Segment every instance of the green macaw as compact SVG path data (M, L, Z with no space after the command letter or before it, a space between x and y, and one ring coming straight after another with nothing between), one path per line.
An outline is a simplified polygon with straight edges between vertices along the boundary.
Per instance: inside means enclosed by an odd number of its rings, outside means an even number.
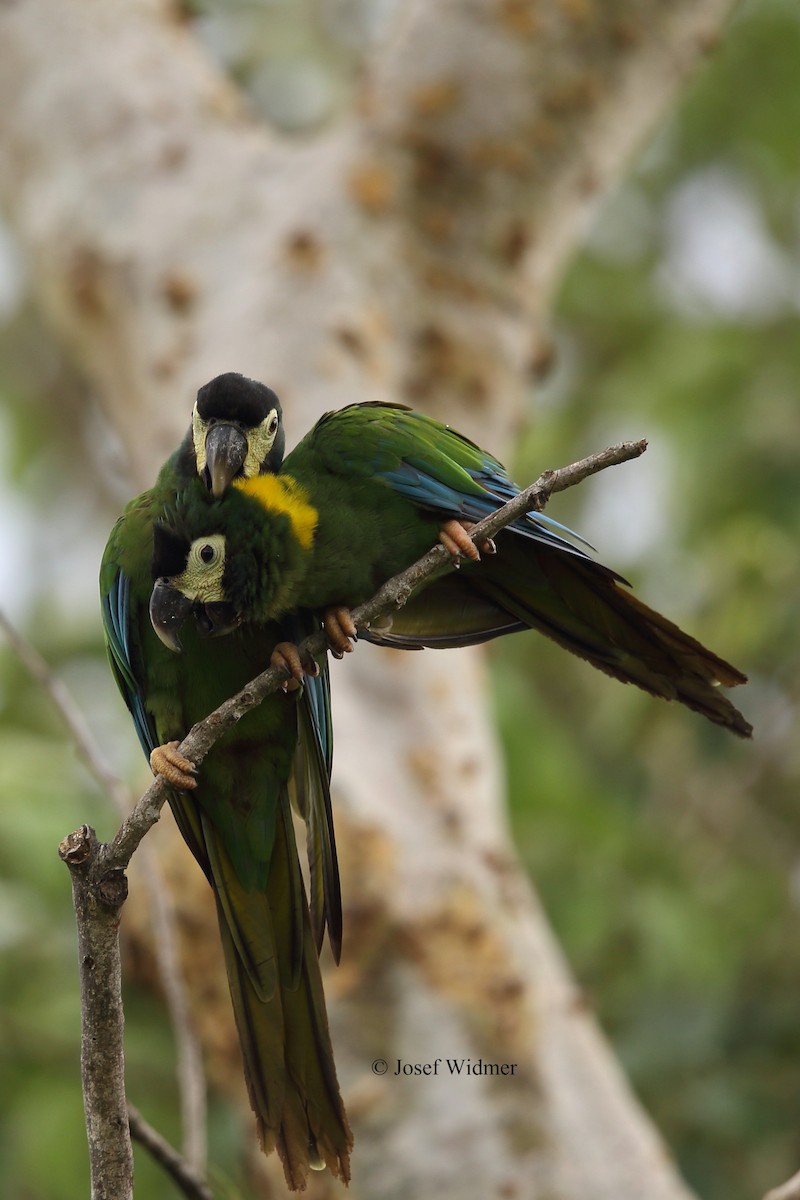
M478 555L465 530L519 492L500 462L448 427L402 406L376 403L355 405L325 415L285 460L279 474L237 479L221 501L212 501L203 487L189 486L156 529L151 620L161 639L170 646L191 613L206 634L226 634L243 622L258 626L293 611L310 611L330 617L344 636L355 632L347 610L369 598L381 583L419 558L438 537L454 552ZM523 516L502 531L479 561L467 561L457 573L447 569L423 586L383 625L358 634L376 643L407 649L467 645L526 628L536 629L607 674L667 699L675 699L744 738L752 734L750 725L717 687L744 684L746 676L631 595L620 576L588 556L555 522L541 516Z
M190 728L280 656L280 643L309 633L318 623L242 623L233 636L211 643L188 628L181 656L168 651L154 635L148 616L154 522L192 482L204 493L222 493L234 475L244 479L279 468L284 444L280 404L272 391L238 375L221 376L199 391L187 437L161 470L154 487L131 502L113 529L103 557L100 580L103 621L111 668L150 762L173 782L168 798L179 829L214 890L224 953L250 1098L265 1153L277 1147L290 1189L303 1189L309 1168L327 1168L347 1181L352 1139L337 1082L318 961L325 926L337 961L341 943L341 904L329 792L332 743L327 665L296 695L279 692L244 717L209 753L197 778L175 748ZM290 810L290 796L306 822L311 882L311 915L306 901Z

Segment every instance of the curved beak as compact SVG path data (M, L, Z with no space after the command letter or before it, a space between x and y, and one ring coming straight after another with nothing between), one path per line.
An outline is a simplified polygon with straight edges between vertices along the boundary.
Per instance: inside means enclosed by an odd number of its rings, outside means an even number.
M221 497L227 488L243 467L248 450L248 442L242 431L233 425L221 423L212 427L206 437L206 469L204 473L205 481L215 498Z
M155 632L163 644L172 651L178 653L182 650L179 631L192 610L193 602L162 578L156 581L151 596L149 607L150 620Z

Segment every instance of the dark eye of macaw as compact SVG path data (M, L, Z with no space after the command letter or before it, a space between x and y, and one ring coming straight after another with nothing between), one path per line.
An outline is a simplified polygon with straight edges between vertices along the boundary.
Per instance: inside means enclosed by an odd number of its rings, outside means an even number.
M277 431L278 425L278 417L276 413L273 413L269 423L269 433L273 434Z
M207 544L200 548L200 557L204 564L208 564L212 563L216 556L215 548L211 545Z

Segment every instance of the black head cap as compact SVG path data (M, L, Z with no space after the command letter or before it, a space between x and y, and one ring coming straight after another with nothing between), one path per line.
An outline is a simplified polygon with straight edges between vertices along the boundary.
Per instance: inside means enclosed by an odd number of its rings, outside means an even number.
M199 389L197 396L197 412L203 420L229 421L239 423L246 428L253 428L259 425L274 408L281 418L281 406L278 398L273 390L257 381L248 378L236 372L229 372L216 377Z

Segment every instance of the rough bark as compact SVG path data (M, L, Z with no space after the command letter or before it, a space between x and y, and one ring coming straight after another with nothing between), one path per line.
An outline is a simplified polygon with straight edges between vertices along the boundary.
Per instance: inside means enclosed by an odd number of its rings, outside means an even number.
M28 0L0 6L0 198L30 256L39 301L122 436L132 461L132 485L146 485L183 430L196 387L220 371L235 369L269 381L282 397L291 442L325 409L374 397L404 399L444 416L501 455L518 420L554 284L592 208L717 33L731 0L557 0L466 0L408 5L397 36L365 62L363 88L351 115L302 145L275 138L255 122L179 21L156 0L111 7L97 0ZM391 654L364 647L335 673L336 799L346 902L345 963L327 977L334 1041L356 1133L353 1196L491 1196L673 1200L687 1195L570 982L509 843L502 801L502 779L485 706L485 665L480 653ZM519 1064L513 1078L372 1075L372 1060L470 1058Z
M126 1102L123 1057L124 1014L122 1001L120 959L118 941L121 908L127 896L127 880L122 872L109 873L100 891L90 886L85 866L97 846L94 831L87 825L62 841L59 851L61 858L71 867L73 898L78 932L78 949L81 1007L81 1073L85 1104L87 1136L89 1150L92 1200L129 1200L133 1195L133 1159ZM103 1057L97 1055L98 1044L105 1049Z

